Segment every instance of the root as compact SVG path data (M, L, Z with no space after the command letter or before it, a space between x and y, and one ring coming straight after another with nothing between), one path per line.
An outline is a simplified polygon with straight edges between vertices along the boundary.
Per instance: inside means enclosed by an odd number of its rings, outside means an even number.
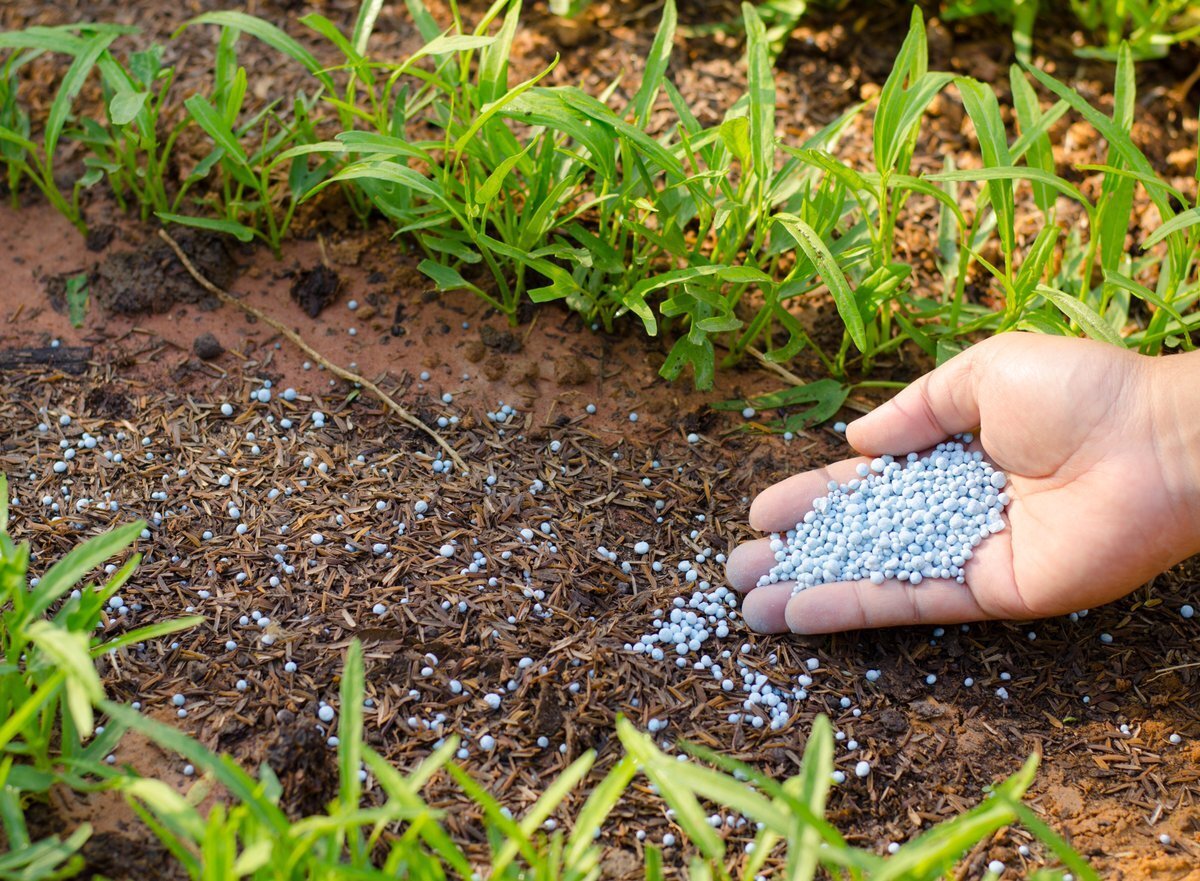
M223 303L236 307L268 325L283 335L314 361L322 365L332 374L342 379L356 384L372 394L403 421L431 437L448 455L460 472L466 473L468 469L465 463L451 445L436 431L414 416L374 383L362 376L333 363L310 345L298 334L258 309L234 297L214 284L197 269L174 239L163 228L157 233L173 250L183 266L197 283Z

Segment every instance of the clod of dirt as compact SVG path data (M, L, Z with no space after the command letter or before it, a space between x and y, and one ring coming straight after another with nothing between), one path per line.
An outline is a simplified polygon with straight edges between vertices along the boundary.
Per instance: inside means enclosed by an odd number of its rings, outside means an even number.
M117 421L129 419L134 415L134 408L129 398L111 386L96 386L87 393L84 400L84 406L88 414L93 416Z
M87 234L85 242L86 246L89 251L96 252L102 251L110 245L117 230L112 226L91 227Z
M494 382L499 380L504 376L506 368L505 359L500 354L495 354L484 363L484 375L490 381Z
M336 753L329 748L324 737L314 727L293 723L292 727L285 728L268 750L268 762L283 786L283 803L293 819L321 813L338 791L338 772L335 759Z
M593 378L593 372L590 366L580 357L573 355L567 355L558 359L555 364L555 377L560 384L568 386L575 386L585 384Z
M193 344L193 351L196 356L203 360L212 360L224 353L225 349L212 333L207 332L195 337Z
M532 725L535 735L547 736L560 733L564 719L560 698L551 686L543 684L539 692L533 716Z
M521 339L510 330L498 330L488 325L483 325L479 331L480 339L484 346L509 354L521 351L523 345Z
M485 357L486 353L486 346L480 340L472 340L467 343L464 349L464 354L467 361L471 363L477 363Z
M336 272L322 264L299 273L292 285L291 296L310 317L315 318L336 298L340 285L340 278Z
M167 245L154 239L135 251L122 251L111 253L99 264L91 292L98 303L108 311L125 315L166 312L178 303L196 303L207 309L215 308L218 300L193 280ZM237 267L223 237L196 230L175 231L174 236L183 251L202 274L220 288L228 288L237 276Z
M116 879L169 879L187 877L181 870L181 864L174 860L168 850L149 837L140 835L128 837L109 832L98 832L88 839L81 850L86 863L83 877L104 877Z

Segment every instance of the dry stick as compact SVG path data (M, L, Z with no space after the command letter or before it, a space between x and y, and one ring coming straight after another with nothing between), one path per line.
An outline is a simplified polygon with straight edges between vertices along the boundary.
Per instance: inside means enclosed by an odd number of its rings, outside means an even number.
M163 228L157 233L171 248L193 279L222 302L235 306L270 326L287 338L311 358L341 379L357 384L374 395L405 422L429 435L449 456L459 470L464 473L468 470L465 464L453 447L438 433L408 411L375 384L361 375L345 369L331 362L296 333L278 321L251 305L235 298L217 286L200 273L178 244Z
M746 349L764 366L777 374L794 385L801 386L806 385L809 381L803 379L785 368L779 364L769 361L761 351L751 346ZM842 406L864 414L871 412L873 408L862 404L856 401L848 399Z

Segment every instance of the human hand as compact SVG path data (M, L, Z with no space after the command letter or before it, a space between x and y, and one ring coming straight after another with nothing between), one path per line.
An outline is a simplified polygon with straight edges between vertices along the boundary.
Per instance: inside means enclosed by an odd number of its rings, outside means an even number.
M917 624L946 624L989 619L1030 619L1067 613L1116 600L1165 569L1200 550L1200 359L1200 354L1148 358L1090 340L1008 332L975 345L903 390L887 403L847 426L847 441L864 456L787 478L763 491L750 506L750 525L767 533L793 529L832 480L845 483L855 476L855 466L875 456L925 450L953 435L977 430L985 456L1009 476L1008 528L982 541L964 569L965 583L928 578L916 586L893 580L876 585L866 581L820 584L793 596L791 582L754 587L776 561L766 538L740 544L730 555L726 572L731 586L746 593L741 612L752 629L767 632L825 633L859 628Z

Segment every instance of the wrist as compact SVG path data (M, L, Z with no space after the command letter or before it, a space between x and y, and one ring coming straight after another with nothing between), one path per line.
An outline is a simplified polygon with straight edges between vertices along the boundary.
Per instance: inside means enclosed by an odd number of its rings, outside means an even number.
M1200 351L1155 358L1151 362L1151 397L1154 419L1156 450L1168 490L1183 504L1183 513L1191 520L1184 527L1193 536L1192 551L1200 550Z

